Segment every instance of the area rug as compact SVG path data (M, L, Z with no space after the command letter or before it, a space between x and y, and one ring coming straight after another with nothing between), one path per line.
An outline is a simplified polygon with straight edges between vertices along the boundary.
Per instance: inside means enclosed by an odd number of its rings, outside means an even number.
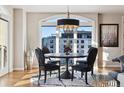
M41 76L40 83L40 85L38 85L38 75L34 75L31 79L32 84L35 86L37 85L43 87L117 87L117 83L116 80L115 80L111 77L107 75L101 74L95 74L91 76L90 72L88 75L88 84L85 83L85 78L83 77L82 79L80 76L80 72L76 72L74 75L75 77L72 82L71 79L61 79L61 80L60 82L57 75L59 74L53 73L51 77L49 76L51 75L47 75L47 79L45 84L44 81L44 76Z

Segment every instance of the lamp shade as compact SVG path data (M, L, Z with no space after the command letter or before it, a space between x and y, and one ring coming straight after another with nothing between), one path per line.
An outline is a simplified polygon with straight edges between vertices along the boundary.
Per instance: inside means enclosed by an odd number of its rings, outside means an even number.
M72 32L73 30L78 28L79 26L79 20L75 19L60 19L58 20L57 21L57 27L61 29L61 27L64 31L65 32Z
M70 25L79 26L79 20L75 19L59 19L57 22L58 27L59 26L64 25Z

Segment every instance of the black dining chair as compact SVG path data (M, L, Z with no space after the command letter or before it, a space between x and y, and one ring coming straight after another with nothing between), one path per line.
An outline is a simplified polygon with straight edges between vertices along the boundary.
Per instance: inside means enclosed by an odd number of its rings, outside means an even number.
M55 64L53 65L58 64L59 64L60 67L60 64L61 66L60 61L59 59L55 59L48 57L50 58L45 58L50 60L47 60L48 64ZM50 53L50 51L45 45L42 49L42 51L45 55L46 54ZM52 72L53 71L50 71L50 77ZM38 49L40 49L39 47Z
M39 83L41 75L41 70L43 70L45 74L44 83L46 83L47 74L47 70L48 71L58 70L59 79L60 81L60 66L58 65L45 63L45 57L43 52L41 52L43 51L39 49L35 49L36 56L38 61L39 66L39 70L38 83L39 86Z
M77 59L76 64L80 64L84 65L87 64L87 57L84 61L84 59ZM87 53L89 54L90 52L94 47L90 47ZM83 72L81 72L81 78L83 76ZM93 75L93 69L91 72L91 75Z
M87 72L90 72L91 71L92 73L93 69L95 60L97 55L97 50L98 52L97 48L95 48L93 47L89 52L87 59L88 60L84 63L86 64L77 64L72 66L72 76L71 80L73 81L74 70L79 71L82 73L85 72L85 80L86 84L88 84L87 79Z

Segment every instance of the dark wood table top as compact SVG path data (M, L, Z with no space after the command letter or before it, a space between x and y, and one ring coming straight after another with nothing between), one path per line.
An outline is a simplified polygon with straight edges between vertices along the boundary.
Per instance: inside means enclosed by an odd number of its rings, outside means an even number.
M58 58L77 58L86 57L88 56L83 54L77 53L71 53L68 55L64 53L48 53L50 54L45 54L45 57Z

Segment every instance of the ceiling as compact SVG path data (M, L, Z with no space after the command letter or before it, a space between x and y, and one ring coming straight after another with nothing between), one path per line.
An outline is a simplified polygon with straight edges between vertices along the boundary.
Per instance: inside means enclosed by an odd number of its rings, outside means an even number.
M29 12L45 12L54 13L52 12L57 13L61 13L65 12L63 13L67 12L67 7L69 7L69 12L74 13L83 13L81 12L88 13L124 13L124 5L68 5L70 6L64 5L11 5L12 8L20 8L24 9Z

